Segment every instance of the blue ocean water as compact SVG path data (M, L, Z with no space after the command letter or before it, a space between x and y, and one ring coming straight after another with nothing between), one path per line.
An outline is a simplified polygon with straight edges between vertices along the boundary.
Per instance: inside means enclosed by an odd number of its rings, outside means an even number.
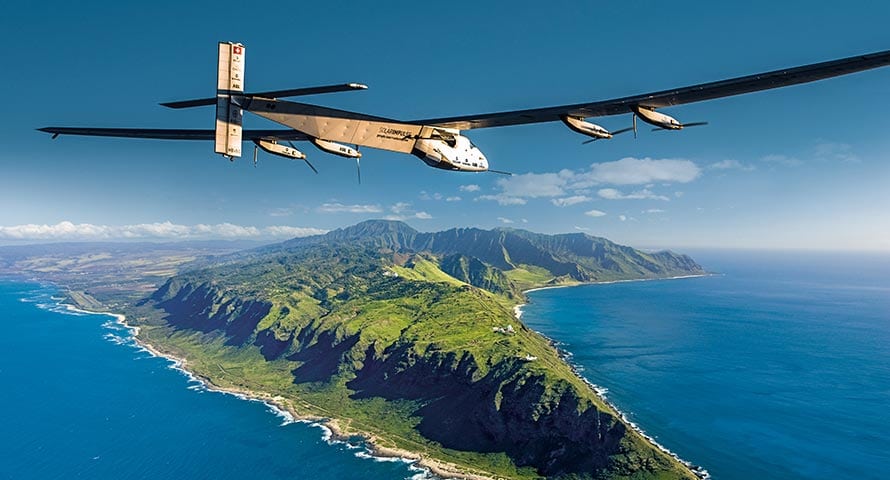
M708 270L722 275L699 278L595 285L532 292L522 317L526 324L557 341L590 381L608 389L607 397L652 437L685 459L703 466L717 479L890 479L890 255L728 252L692 252Z
M362 447L324 441L322 429L303 423L288 423L264 404L204 390L198 383L172 368L170 361L152 356L134 345L128 332L106 315L73 314L55 305L54 288L0 280L0 479L147 479L170 478L209 479L294 479L311 477L315 480L359 478L402 479L424 474L402 461L374 461Z

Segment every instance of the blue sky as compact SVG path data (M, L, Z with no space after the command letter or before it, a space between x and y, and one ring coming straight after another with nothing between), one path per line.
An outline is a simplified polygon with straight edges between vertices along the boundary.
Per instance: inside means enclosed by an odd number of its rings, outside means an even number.
M305 165L262 154L256 169L248 156L233 163L213 154L211 143L62 137L55 141L33 129L43 126L213 128L213 108L173 111L157 106L160 101L211 96L215 87L216 41L239 41L247 46L246 86L252 91L346 82L368 83L367 91L304 97L304 101L405 120L583 102L692 84L890 48L886 27L890 6L881 2L752 2L716 8L714 2L434 2L313 2L251 3L157 1L136 6L125 2L12 2L0 17L0 36L6 49L2 85L6 93L0 127L0 243L74 239L279 238L328 230L370 218L402 218L421 231L462 226L509 226L550 233L582 231L639 247L714 247L890 250L890 121L886 114L890 88L890 67L817 83L663 110L685 122L708 120L711 125L677 132L648 132L582 145L585 138L556 123L468 131L494 168L514 172L515 177L437 171L406 155L365 148L361 185L356 184L354 163L305 145L303 149L322 174L314 175ZM630 125L629 115L595 120L612 130ZM259 117L247 117L247 128L275 127Z

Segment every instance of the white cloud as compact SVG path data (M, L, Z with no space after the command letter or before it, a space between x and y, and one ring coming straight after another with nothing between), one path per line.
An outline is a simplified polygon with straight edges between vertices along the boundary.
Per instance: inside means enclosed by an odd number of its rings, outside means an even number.
M669 198L665 196L656 194L649 189L645 189L626 194L614 188L604 188L597 192L600 197L611 200L629 200L651 199L656 200L669 201Z
M862 160L852 151L851 145L843 143L827 142L816 145L815 150L815 157L820 160L837 161L849 163L858 163Z
M643 185L653 182L688 183L698 178L701 174L701 170L693 161L681 159L659 159L627 157L617 161L592 164L590 172L575 175L572 184L572 188L583 188L601 184L628 185Z
M185 225L166 222L114 226L89 224L75 224L69 221L64 221L54 225L46 225L31 224L12 226L0 226L0 239L11 240L36 240L81 241L137 239L158 240L241 239L263 239L299 237L322 234L327 230L308 227L276 226L259 227L238 225L229 223Z
M577 195L573 196L553 199L550 201L555 205L559 207L564 207L574 205L579 203L588 202L593 200L592 198L584 195Z
M419 219L423 220L432 219L432 215L424 211L420 211L414 212L409 208L411 204L404 202L399 202L390 206L390 210L394 213L384 217L385 220L403 221L409 219Z
M364 204L357 204L347 205L336 202L331 203L325 203L318 207L318 211L324 213L380 213L384 210L378 205Z
M503 194L512 197L529 197L531 198L560 196L565 194L563 187L567 184L567 179L574 175L571 171L565 170L559 173L544 173L542 174L530 173L519 175L515 175L497 180L497 184L501 189Z
M754 166L745 164L733 159L728 159L717 162L708 165L708 169L719 170L733 170L752 171L756 169Z
M576 226L578 225L574 226L574 229L585 232L588 232L592 230L590 228L578 226Z
M593 217L601 217L607 215L605 212L599 210L593 209L586 212L585 211L585 215Z
M480 186L475 184L469 184L467 185L461 185L459 188L460 191L469 192L475 192L480 190Z
M648 209L643 211L642 213L647 214L654 214L663 213L666 211L662 209L652 208L654 209Z
M777 164L785 166L794 167L803 165L803 162L797 158L784 155L776 154L770 154L772 155L767 155L761 158L761 161L767 163Z
M408 209L411 205L410 203L404 202L398 202L394 204L390 207L391 211L396 214L399 214L403 212Z
M275 208L269 212L269 216L276 217L281 217L290 216L294 213L292 208Z
M619 215L618 217L621 222L622 220L622 222L627 220L627 217L624 215Z
M498 219L501 223L506 224L510 224L514 223L514 221L508 218L500 217L498 217Z
M460 201L463 199L459 196L450 196L444 199L447 202L453 202Z
M483 200L497 201L498 205L524 205L528 202L525 199L516 197L512 197L507 195L501 194L496 195L482 195L475 198L476 201Z
M425 201L436 200L441 200L444 198L442 194L437 192L432 194L429 193L425 191L421 191L419 197L420 199Z
M561 197L550 200L554 205L562 207L592 200L587 194L591 187L607 184L620 185L647 185L644 189L628 196L628 198L643 198L666 199L666 197L652 193L649 186L656 184L669 185L673 183L688 183L701 176L701 169L692 161L680 159L656 159L646 158L640 159L628 157L617 161L595 164L585 171L574 171L565 169L555 173L528 173L499 179L496 183L500 193L478 196L475 200L493 200L502 205L521 205L531 198Z

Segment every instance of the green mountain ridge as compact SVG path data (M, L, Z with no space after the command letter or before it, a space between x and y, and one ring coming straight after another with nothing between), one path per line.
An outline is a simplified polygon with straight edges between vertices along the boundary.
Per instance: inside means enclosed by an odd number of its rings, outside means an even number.
M220 385L259 391L289 399L297 413L338 419L346 433L372 436L377 446L410 451L449 465L451 474L509 478L694 478L693 473L624 424L615 411L576 376L549 341L520 323L511 312L526 287L571 282L663 277L704 273L691 258L667 252L649 254L583 234L542 235L520 230L455 229L436 233L420 233L400 222L370 221L323 235L299 239L219 258L172 278L128 315L143 327L139 337L160 349L186 358L191 369Z

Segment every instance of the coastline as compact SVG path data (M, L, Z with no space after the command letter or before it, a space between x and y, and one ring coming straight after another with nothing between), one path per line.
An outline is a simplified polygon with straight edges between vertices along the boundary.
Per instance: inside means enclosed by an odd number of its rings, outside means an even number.
M591 388L600 399L615 411L623 422L659 450L684 465L700 480L712 480L710 473L703 467L683 459L677 454L666 447L645 432L639 425L634 422L607 397L608 388L594 384L582 375L578 365L571 361L573 354L561 348L557 341L539 331L535 330L536 333L546 339L557 351L564 362L569 366L571 370L580 380ZM712 276L716 274L706 273L704 274L688 275L660 278L654 278L577 283L534 288L523 291L523 295L536 291L560 288L594 285L665 280L674 280ZM522 307L526 306L528 302L514 306L513 310L516 319L521 321Z
M170 368L179 371L191 381L197 382L204 390L231 395L243 400L260 402L267 406L273 414L283 418L285 423L305 423L322 429L322 439L329 443L343 443L365 449L355 453L358 457L376 461L400 461L407 464L419 474L430 474L442 478L456 478L470 480L495 480L495 478L465 471L461 466L426 457L419 453L397 448L380 446L376 436L360 431L352 432L345 429L336 418L323 417L299 413L286 398L248 389L217 386L210 378L189 370L187 360L162 350L139 338L140 327L128 324L125 315L108 311L92 311L64 302L72 299L61 299L57 304L72 312L91 315L103 315L113 317L118 325L126 329L130 334L135 346L151 355L171 362ZM361 437L363 445L350 444L349 438Z
M286 423L304 423L323 429L322 439L330 443L344 443L362 449L355 455L376 461L402 461L422 475L430 474L442 478L457 478L471 480L494 480L495 477L469 472L462 466L427 457L420 453L397 448L381 446L377 436L365 432L348 430L335 418L300 413L287 398L245 388L225 387L215 384L210 378L189 370L187 360L154 346L139 337L140 327L128 324L125 315L108 311L91 311L66 302L77 302L69 297L57 303L70 311L86 314L107 315L115 318L115 323L128 330L135 346L153 356L162 358L171 362L170 368L179 371L208 391L232 395L243 400L260 402L267 406L271 412L283 418ZM554 340L536 331L552 345L574 374L618 414L621 421L635 431L656 448L685 466L700 480L711 480L710 474L701 467L684 460L656 441L633 422L606 397L607 389L592 383L582 376L576 365L571 362L571 353L560 348ZM533 288L522 292L523 294L540 290L591 285L705 277L713 274L701 274L671 277L592 282L582 282ZM524 303L513 307L514 315L519 321ZM356 445L348 440L357 437L362 437L362 445Z

